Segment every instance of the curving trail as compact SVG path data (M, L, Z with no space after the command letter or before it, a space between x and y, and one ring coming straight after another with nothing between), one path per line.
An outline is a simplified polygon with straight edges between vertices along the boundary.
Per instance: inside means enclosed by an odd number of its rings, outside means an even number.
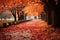
M44 21L40 19L36 19L38 20L30 20L32 21L22 23L17 25L13 25L6 28L0 28L0 40L60 40L60 35L59 31L60 33L59 29L55 29L51 27L48 27L48 24Z

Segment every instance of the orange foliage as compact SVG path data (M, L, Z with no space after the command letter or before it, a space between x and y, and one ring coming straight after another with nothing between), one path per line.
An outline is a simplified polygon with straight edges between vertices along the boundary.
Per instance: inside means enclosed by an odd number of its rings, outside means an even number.
M38 15L37 13L39 13L43 11L43 5L42 4L32 4L33 1L34 3L41 2L40 0L2 0L0 1L0 6L2 6L3 5L3 8L2 7L0 7L1 10L0 10L0 13L3 10L7 8L11 8L11 7L17 6L17 5L24 4L26 7L24 8L29 11L27 13L29 12L29 15L31 15L31 13L33 13L32 15ZM32 11L30 12L30 11ZM35 12L33 13L33 12ZM28 9L29 9L29 10ZM31 9L32 9L32 10ZM37 12L38 11L38 12ZM35 14L34 14L35 13Z
M29 15L37 16L39 14L43 12L43 9L44 5L36 3L30 3L30 4L26 6L23 10L23 11Z

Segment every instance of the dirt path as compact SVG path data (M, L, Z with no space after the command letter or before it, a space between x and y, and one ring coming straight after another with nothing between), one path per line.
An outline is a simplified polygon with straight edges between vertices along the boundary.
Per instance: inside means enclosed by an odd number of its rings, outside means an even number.
M39 19L35 20L32 20L28 22L22 23L17 25L13 25L7 28L0 28L0 40L60 40L60 32L59 34L60 30L59 29L55 29L51 27L48 27L47 23L42 20L37 20Z

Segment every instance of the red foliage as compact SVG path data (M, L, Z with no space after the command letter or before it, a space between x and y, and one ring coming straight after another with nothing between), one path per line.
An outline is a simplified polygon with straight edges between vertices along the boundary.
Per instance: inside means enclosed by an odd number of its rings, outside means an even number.
M58 33L58 30L56 31L54 28L51 27L48 27L47 23L45 23L44 21L41 20L32 20L33 21L25 22L25 23L22 23L17 25L12 25L12 26L10 26L8 28L0 28L0 40L55 40L56 39L56 40L60 40L60 33ZM41 26L38 26L40 24L41 25L41 23L46 25ZM29 23L30 25L28 25ZM41 23L40 22L41 22ZM42 22L43 22L43 23ZM33 23L34 23L34 24Z

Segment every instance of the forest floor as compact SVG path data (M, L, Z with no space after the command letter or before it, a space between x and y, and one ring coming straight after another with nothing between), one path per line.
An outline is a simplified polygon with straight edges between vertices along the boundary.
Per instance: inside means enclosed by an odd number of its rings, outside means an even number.
M26 22L15 25L12 25L6 28L0 28L0 40L60 40L60 28L54 28L50 26L44 21L40 19L36 19L38 20L33 20Z

